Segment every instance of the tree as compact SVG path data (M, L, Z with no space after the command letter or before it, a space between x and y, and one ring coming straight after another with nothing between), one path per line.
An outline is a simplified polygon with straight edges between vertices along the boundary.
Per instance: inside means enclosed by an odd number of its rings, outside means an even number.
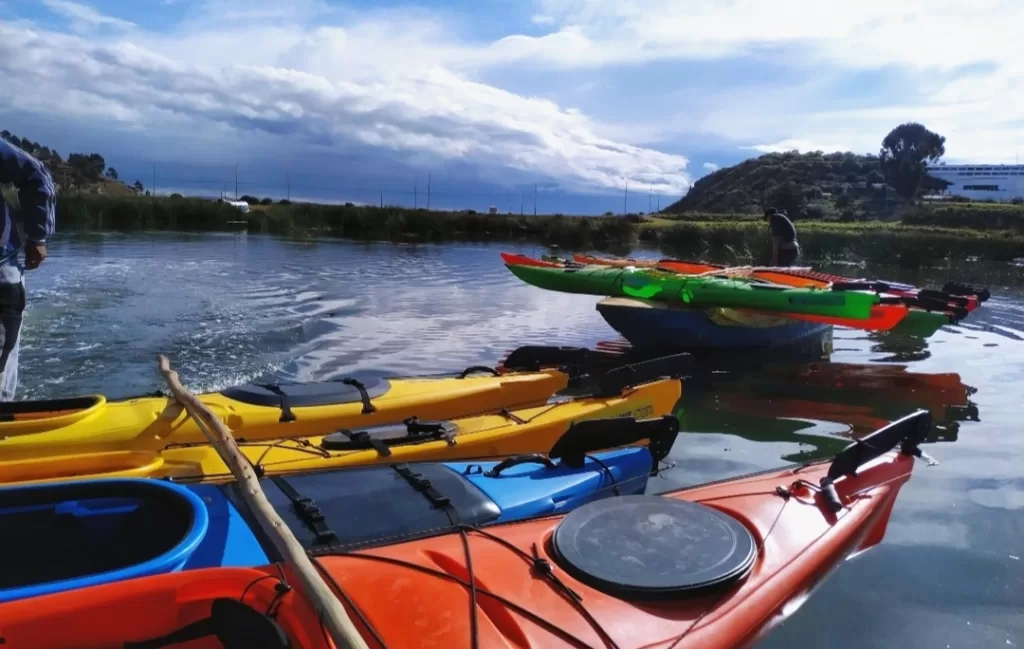
M908 122L895 127L883 140L879 156L881 169L887 182L906 200L914 200L927 171L926 162L936 162L945 152L944 147L945 137L933 132L917 122Z
M133 186L137 191L142 192L144 189L143 185L140 180L136 180Z
M116 169L111 167L106 170L106 177L113 180L118 180L118 175Z
M804 210L805 202L805 197L804 193L799 186L792 182L788 182L776 187L769 197L769 206L786 211L789 216L794 218L800 216Z

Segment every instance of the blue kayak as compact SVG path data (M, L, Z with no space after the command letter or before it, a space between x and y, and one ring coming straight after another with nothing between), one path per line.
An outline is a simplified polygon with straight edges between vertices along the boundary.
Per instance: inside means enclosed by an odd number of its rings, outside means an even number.
M746 348L761 349L793 345L814 337L829 335L833 325L794 320L772 314L747 315L738 310L703 309L638 299L613 297L602 300L595 306L606 322L637 349L657 349L661 351L668 349L725 349Z
M489 461L380 465L262 478L263 492L299 541L311 553L343 552L444 533L463 525L478 527L567 511L606 496L644 493L648 478L669 451L678 432L678 421L669 416L652 420L612 419L583 421L571 427L548 454L530 454ZM189 485L144 478L71 481L0 488L0 602L167 572L221 566L258 566L281 560L242 500L237 483ZM647 440L648 446L624 446Z

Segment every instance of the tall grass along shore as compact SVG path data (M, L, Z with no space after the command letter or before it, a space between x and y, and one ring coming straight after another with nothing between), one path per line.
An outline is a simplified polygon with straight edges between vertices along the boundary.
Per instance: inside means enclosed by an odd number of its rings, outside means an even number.
M555 215L531 216L431 211L388 206L324 205L307 203L256 205L246 214L227 203L182 197L118 197L70 194L58 199L58 227L63 232L168 230L173 231L239 230L293 237L330 236L361 240L424 241L529 241L569 247L622 248L641 242L656 244L680 254L730 256L739 260L765 258L770 244L764 223L751 215L699 214L645 216L633 215L591 217ZM895 221L797 221L800 242L807 259L855 257L913 266L932 259L976 257L998 261L1024 257L1024 207L958 204L946 206L920 205Z

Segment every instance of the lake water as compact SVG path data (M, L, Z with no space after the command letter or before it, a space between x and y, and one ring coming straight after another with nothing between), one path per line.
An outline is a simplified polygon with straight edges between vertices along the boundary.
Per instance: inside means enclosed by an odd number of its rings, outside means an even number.
M994 296L962 324L947 327L925 342L836 328L826 355L765 359L701 358L699 376L686 382L680 413L686 432L671 454L676 467L652 483L652 491L783 465L811 453L832 452L850 440L917 408L929 408L936 417L936 442L925 449L942 464L930 468L921 461L898 499L884 543L841 567L790 620L763 641L760 647L898 647L903 648L1024 647L1024 289L1021 268L964 263L956 267L903 272L884 268L831 268L835 271L938 286L952 278L990 287ZM500 263L500 249L539 255L543 248L532 245L391 245L333 241L291 242L242 234L99 236L54 241L45 265L27 275L29 309L24 331L19 399L102 392L111 397L135 395L161 387L154 356L165 352L191 390L210 390L259 377L318 380L358 371L410 374L446 372L497 361L522 344L594 345L618 338L594 308L598 298L548 292L521 284Z

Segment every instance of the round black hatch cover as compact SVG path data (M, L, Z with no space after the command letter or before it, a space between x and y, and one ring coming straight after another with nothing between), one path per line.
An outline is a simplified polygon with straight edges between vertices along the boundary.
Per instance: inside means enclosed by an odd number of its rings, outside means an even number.
M746 527L730 516L707 506L687 501L647 495L630 495L591 502L569 513L557 527L552 540L554 558L561 567L585 584L612 595L627 598L668 598L726 584L745 576L752 567L756 552L755 540Z

